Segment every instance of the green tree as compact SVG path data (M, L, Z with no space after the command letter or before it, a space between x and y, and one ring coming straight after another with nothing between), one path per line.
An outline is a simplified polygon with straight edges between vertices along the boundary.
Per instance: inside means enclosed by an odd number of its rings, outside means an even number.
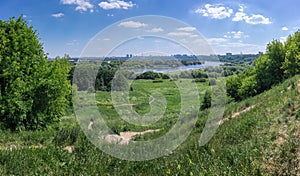
M285 52L284 45L278 40L273 40L272 42L267 45L267 47L266 54L260 56L255 62L256 74L258 90L258 93L262 92L271 88L272 85L277 84L283 81L284 79L284 70L282 69L282 65L284 61L285 57Z
M229 97L229 99L233 99L232 98L236 101L242 100L241 99L241 98L238 93L238 90L241 85L241 78L237 75L233 75L228 77L227 76L226 81L227 94Z
M284 70L284 72L286 77L291 77L295 75L300 73L300 31L298 31L293 35L288 37L288 38L285 44L286 50L286 54L284 62L282 67Z
M255 74L253 74L253 75L245 77L242 81L242 83L238 90L238 95L243 99L245 99L249 97L254 96L257 94L257 84Z
M0 121L5 128L9 128L13 130L34 129L45 127L50 123L57 120L63 113L63 109L66 102L65 99L65 95L69 94L69 83L66 76L69 72L69 68L66 62L62 63L62 61L48 61L43 49L42 44L40 43L36 33L31 27L28 27L22 16L16 20L13 18L7 21L0 21L0 36L1 40L0 45L0 115Z
M212 95L211 91L207 90L205 93L204 97L203 102L200 109L203 110L207 109L211 107L211 100L212 100L211 96L212 98L211 93Z

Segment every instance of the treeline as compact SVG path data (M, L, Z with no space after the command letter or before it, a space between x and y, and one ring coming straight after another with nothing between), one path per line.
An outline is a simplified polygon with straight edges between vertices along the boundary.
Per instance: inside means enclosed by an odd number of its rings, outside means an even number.
M27 130L34 130L44 128L50 124L57 121L64 114L66 109L70 104L71 85L68 79L70 68L68 57L62 58L57 58L53 61L49 61L38 38L36 33L32 28L27 26L26 22L21 17L17 19L12 18L7 21L0 21L0 96L0 129L10 129L14 131Z
M287 38L286 42L283 43L278 40L274 40L267 45L266 49L266 53L261 55L258 59L254 61L254 66L249 68L244 72L240 74L227 77L226 82L227 89L227 93L231 101L239 101L244 99L258 94L270 89L274 85L280 83L286 79L300 73L300 30L291 35Z

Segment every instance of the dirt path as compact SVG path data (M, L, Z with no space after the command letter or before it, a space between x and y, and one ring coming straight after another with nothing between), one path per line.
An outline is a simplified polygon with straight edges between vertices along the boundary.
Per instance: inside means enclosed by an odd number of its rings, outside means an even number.
M132 140L133 137L137 135L142 135L147 133L151 133L160 131L160 129L155 129L157 130L148 130L141 132L129 132L131 131L125 132L120 132L120 136L126 139L131 140Z
M237 118L238 117L243 113L247 112L251 110L255 107L255 105L251 105L253 106L247 107L247 108L243 110L232 114L231 117L231 119ZM223 119L218 122L219 124L220 125L221 125L226 121L230 119L230 118L225 118Z
M160 131L160 129L155 129L157 130L148 130L140 132L130 132L132 131L124 132L120 132L120 135L114 134L110 134L100 138L104 139L107 143L113 144L128 145L131 140L132 140L134 136L138 135L142 135L148 133L157 132L155 131Z

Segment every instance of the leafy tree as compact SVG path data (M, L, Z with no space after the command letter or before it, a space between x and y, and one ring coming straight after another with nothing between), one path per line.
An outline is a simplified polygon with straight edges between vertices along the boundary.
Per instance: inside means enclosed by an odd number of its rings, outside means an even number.
M238 90L238 95L243 99L245 99L249 97L253 96L257 94L257 86L256 77L255 77L256 75L255 74L250 76L245 77L242 81L242 83Z
M212 101L211 94L212 94L211 91L207 90L205 93L204 97L203 102L200 109L203 110L207 109L211 107L211 99Z
M96 79L96 83L95 84L96 90L106 91L110 91L111 89L112 81L116 72L115 70L108 70L100 69L98 72Z
M234 76L230 76L226 78L226 82L227 94L230 98L230 99L232 98L236 101L242 100L241 99L241 98L238 93L238 90L242 83L241 82L241 78L237 75L232 75Z
M211 78L210 80L209 78L209 85L212 86L216 85L217 83L216 79L215 78Z
M162 74L161 73L157 73L152 71L148 71L143 73L139 75L138 75L136 79L149 79L154 80L158 78L162 78Z
M293 35L288 37L288 38L285 44L286 50L286 54L284 62L282 67L284 70L284 72L286 77L290 77L300 73L300 31L298 31Z
M266 54L260 56L255 62L256 74L258 90L258 93L262 92L271 88L272 85L282 82L284 79L284 70L282 69L282 65L284 61L285 55L285 51L284 46L281 42L277 40L273 40L272 42L267 45L267 49Z
M37 129L45 127L50 123L56 121L64 112L64 107L68 104L66 95L70 94L69 87L70 85L67 79L69 68L67 61L63 61L59 59L55 61L48 61L43 49L42 44L40 43L36 33L30 26L29 28L21 16L16 20L13 18L7 21L0 21L0 39L1 37L0 47L0 121L5 128L9 128L13 130L32 129Z

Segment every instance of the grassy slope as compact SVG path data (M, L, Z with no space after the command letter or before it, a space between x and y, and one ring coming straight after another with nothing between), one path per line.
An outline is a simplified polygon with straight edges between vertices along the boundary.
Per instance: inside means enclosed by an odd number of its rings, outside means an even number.
M202 129L206 120L207 111L200 113L196 127L188 139L171 154L167 156L150 161L138 162L123 161L112 157L102 152L87 141L83 134L79 131L79 136L75 144L75 150L71 155L61 147L73 142L71 140L64 140L62 136L64 131L56 132L57 129L76 129L76 122L74 118L65 118L60 126L41 132L26 132L19 134L12 134L8 132L0 133L0 175L7 175L11 174L20 175L139 175L250 175L268 174L293 175L299 174L300 167L299 163L300 143L299 139L300 131L300 112L299 108L300 102L300 87L299 83L300 75L287 81L260 95L235 104L231 104L227 106L224 118L230 118L219 127L217 133L209 143L202 147L198 147L198 140ZM255 104L253 109L240 115L236 118L230 119L232 113L240 111ZM145 138L152 137L150 133ZM21 149L14 149L14 145L17 148L24 147ZM2 150L5 148L13 150ZM139 109L143 111L147 109Z

